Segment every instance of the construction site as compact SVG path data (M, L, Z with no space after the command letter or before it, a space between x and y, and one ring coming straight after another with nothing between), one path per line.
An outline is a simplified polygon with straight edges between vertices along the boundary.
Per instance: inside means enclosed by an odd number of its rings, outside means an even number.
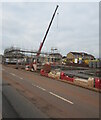
M89 54L86 52L80 52L72 51L63 56L58 52L57 53L57 48L53 48L48 52L42 52L43 47L53 21L56 14L59 6L57 5L50 22L46 31L43 39L37 51L18 48L19 47L10 47L4 50L4 55L3 53L1 62L2 66L2 75L3 83L2 83L4 95L10 100L13 107L18 114L19 114L20 118L99 118L100 114L99 109L99 94L101 94L101 59L96 59L93 55ZM6 118L10 117L13 118L19 118L16 114L10 115L9 111L5 112L6 108L4 107L3 117ZM27 104L30 101L32 105ZM19 102L17 105L17 97ZM28 101L24 100L26 98ZM20 103L22 103L23 102L22 106ZM18 104L18 108L16 107ZM17 94L19 93L20 95ZM23 96L24 98L21 97ZM13 100L16 99L15 101Z

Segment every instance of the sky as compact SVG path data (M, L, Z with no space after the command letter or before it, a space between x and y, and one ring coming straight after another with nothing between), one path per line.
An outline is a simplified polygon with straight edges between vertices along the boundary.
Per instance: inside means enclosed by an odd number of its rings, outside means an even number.
M0 52L3 53L4 49L13 46L18 47L24 49L35 50L35 51L39 49L39 46L42 41L52 16L57 4L59 5L59 7L56 15L54 19L51 27L43 47L42 51L46 52L50 52L52 47L57 48L59 52L63 55L67 55L70 51L82 52L86 52L95 56L95 57L99 57L99 3L97 2L61 2L57 3L53 2L6 2L2 3L2 47L0 47Z

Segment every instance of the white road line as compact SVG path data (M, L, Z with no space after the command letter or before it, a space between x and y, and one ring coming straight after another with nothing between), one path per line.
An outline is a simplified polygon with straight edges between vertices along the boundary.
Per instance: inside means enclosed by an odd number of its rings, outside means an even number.
M23 78L18 76L13 73L9 73L12 75L18 77L18 78L23 79Z
M11 73L10 72L11 75L16 76L15 74Z
M53 93L54 92L49 92L50 94L62 100L71 104L75 104L74 103L60 96Z
M62 100L71 104L75 104L74 103L58 95L53 93L54 92L49 92L50 94ZM31 84L34 86L44 91L45 91L47 90L37 85ZM16 74L10 73L12 75L17 77L19 76L14 75ZM20 77L18 77L21 79L24 79Z
M21 79L24 79L20 77L18 77Z
M37 86L36 85L32 83L33 86Z
M47 90L39 86L35 86L44 91L45 91Z

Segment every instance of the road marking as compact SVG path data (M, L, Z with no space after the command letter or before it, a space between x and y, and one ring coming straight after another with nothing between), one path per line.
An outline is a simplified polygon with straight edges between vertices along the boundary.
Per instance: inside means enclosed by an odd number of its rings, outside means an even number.
M18 78L23 79L23 78L18 76L13 73L9 73L12 75L18 77Z
M44 91L45 91L47 90L39 86L35 86Z
M16 76L15 74L11 73L10 72L11 75Z
M37 85L31 84L34 86L44 91L45 91L47 90Z
M35 85L32 83L33 86L37 86Z
M54 92L49 92L50 94L62 100L71 104L75 104L74 103L60 96L53 93Z
M74 103L58 95L52 92L49 92L50 94L62 100L71 104L75 104ZM47 90L37 85L31 84L34 86L44 91L45 91ZM17 76L13 73L9 73L12 75L17 77L19 76ZM21 79L24 79L20 77L18 77Z
M24 78L20 77L18 78L22 79Z

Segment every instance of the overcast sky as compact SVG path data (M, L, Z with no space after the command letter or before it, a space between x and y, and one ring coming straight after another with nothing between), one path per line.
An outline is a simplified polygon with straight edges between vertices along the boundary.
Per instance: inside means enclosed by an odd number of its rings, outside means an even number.
M96 57L100 56L99 55L99 3L74 3L76 2L68 3L63 3L37 2L39 3L31 2L27 3L25 2L19 3L3 3L2 6L2 49L0 50L2 53L4 49L8 47L14 46L19 47L25 49L38 50L39 46L42 41L47 28L52 16L57 4L59 5L58 12L55 17L49 32L44 45L42 49L42 51L46 52L50 52L51 48L52 47L56 47L58 50L62 55L66 55L68 52L73 51L86 52L92 54Z

